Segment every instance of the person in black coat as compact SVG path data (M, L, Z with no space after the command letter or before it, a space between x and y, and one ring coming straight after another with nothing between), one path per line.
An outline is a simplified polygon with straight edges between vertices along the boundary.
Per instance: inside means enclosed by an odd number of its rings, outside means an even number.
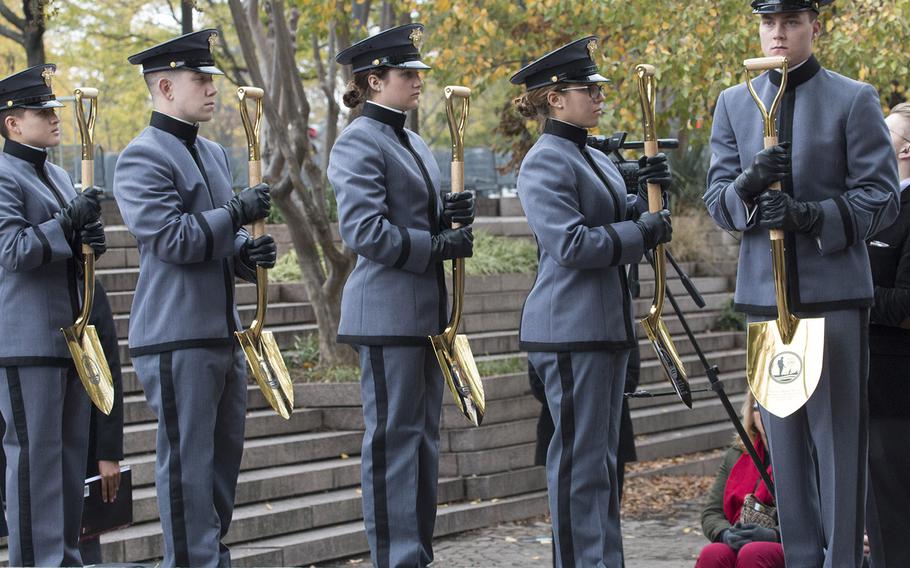
M901 211L896 221L867 242L874 285L874 305L871 312L870 340L869 410L870 414L869 489L867 496L867 524L873 568L910 567L910 542L906 537L910 532L910 457L907 441L910 437L910 331L910 193L907 189L910 185L910 104L902 103L893 108L886 120L898 161L901 195Z

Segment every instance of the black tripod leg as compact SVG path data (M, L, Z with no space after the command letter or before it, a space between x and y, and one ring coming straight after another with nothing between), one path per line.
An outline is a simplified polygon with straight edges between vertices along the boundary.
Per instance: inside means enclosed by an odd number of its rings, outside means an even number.
M712 388L717 394L721 401L742 442L770 493L775 496L774 485L768 474L764 465L759 458L752 442L745 430L740 419L732 405L724 389L723 383L719 378L719 371L716 365L710 365L706 357L671 291L667 287L666 296L674 310L686 334L693 346L711 384Z

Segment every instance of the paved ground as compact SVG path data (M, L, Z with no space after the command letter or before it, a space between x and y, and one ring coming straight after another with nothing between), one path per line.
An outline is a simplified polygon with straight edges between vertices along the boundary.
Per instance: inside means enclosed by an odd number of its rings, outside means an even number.
M436 558L435 566L442 568L503 568L512 567L547 568L552 566L550 528L546 518L532 521L506 524L491 528L438 539L434 547ZM668 516L624 520L623 525L626 568L693 568L698 551L707 543L699 530L698 506L685 506ZM321 564L316 568L349 568L353 566L370 566L369 557L360 557L328 564Z

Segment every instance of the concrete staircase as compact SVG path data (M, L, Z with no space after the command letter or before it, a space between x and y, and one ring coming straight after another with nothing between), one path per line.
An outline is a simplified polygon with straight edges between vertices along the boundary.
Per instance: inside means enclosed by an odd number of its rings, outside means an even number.
M362 526L359 481L362 424L358 384L297 384L297 408L288 422L273 414L256 387L250 385L245 448L233 524L226 540L232 547L234 563L241 566L306 565L361 553L368 549ZM439 507L437 536L547 513L545 473L532 462L540 404L530 395L526 373L484 378L489 408L482 428L469 428L446 392L442 420ZM135 526L101 537L105 562L152 561L161 556L162 544L154 486L155 422L130 363L126 341L128 313L138 273L138 255L133 238L119 222L116 209L105 205L110 250L99 262L99 276L110 296L121 341L120 352L124 367L126 464L133 466ZM639 459L648 460L719 448L729 443L732 430L714 393L697 393L692 411L671 397L633 400L632 405ZM535 275L508 274L469 278L464 327L478 361L522 357L518 350L518 327L522 305ZM698 310L671 269L670 284L711 362L719 366L735 405L740 401L744 387L744 338L741 332L714 331L716 320L731 296L732 274L699 277L699 265L682 263L706 299L707 307ZM297 336L316 333L313 312L301 283L272 283L268 324L282 348L290 348ZM707 385L707 379L675 315L666 314L666 320L688 370L693 390ZM639 325L642 360L641 388L659 392L670 388ZM527 225L521 217L478 218L476 228L517 238L532 238ZM256 287L238 283L236 297L245 323L252 319ZM654 287L651 268L641 265L642 299L634 301L636 314L646 313ZM718 246L730 246L721 233L711 234ZM272 228L285 249L288 243L280 227Z

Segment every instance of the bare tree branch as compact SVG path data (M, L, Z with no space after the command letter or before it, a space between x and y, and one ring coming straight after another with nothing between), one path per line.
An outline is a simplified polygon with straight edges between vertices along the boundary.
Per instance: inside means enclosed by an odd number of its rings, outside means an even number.
M9 23L23 33L28 23L25 18L20 17L7 6L5 0L0 5L0 13Z
M21 45L24 44L25 40L24 35L16 32L4 26L0 25L0 35L9 39Z

